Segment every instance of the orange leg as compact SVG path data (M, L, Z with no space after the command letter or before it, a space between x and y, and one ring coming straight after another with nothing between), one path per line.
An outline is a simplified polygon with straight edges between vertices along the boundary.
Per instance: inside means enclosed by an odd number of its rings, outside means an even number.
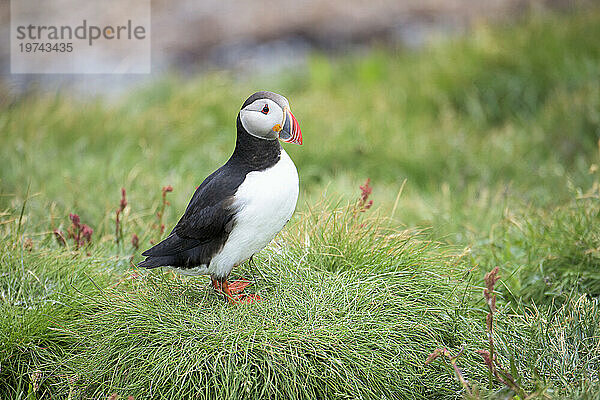
M244 289L252 283L245 280L239 280L235 281L230 284L227 280L223 281L216 279L212 279L212 283L215 291L222 293L225 295L227 301L231 304L250 303L262 300L259 295L253 294L243 295L238 293L242 293Z
M224 281L222 284L222 290L226 297L226 298L230 304L236 304L238 303L237 298L234 298L230 289L229 283L228 281Z
M239 289L236 287L234 287L234 291L232 292L230 285L228 281L222 281L213 278L212 283L215 291L219 293L223 293L226 299L231 303L237 303L236 298L234 298L234 294L237 294ZM240 297L239 295L236 297Z

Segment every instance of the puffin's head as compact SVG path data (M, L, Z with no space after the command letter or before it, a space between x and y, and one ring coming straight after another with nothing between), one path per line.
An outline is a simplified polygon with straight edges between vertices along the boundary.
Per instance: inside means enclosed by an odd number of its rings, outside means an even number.
M302 145L302 137L300 128L298 122L291 112L288 100L284 97L276 93L265 91L261 91L253 94L245 101L239 115L241 123L244 129L250 134L261 139L274 140L278 138L285 142Z

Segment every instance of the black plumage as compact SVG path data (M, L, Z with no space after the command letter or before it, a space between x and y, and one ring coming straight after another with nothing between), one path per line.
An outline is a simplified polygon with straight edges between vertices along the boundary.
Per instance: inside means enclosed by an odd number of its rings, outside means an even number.
M281 152L281 146L278 140L267 140L255 137L245 130L238 114L237 123L237 137L235 149L228 161L204 180L195 192L184 214L169 235L164 240L142 253L147 258L138 264L139 267L153 268L163 266L168 266L185 269L209 264L211 260L222 248L234 226L236 210L232 208L235 192L244 181L248 172L265 170L278 163ZM269 97L270 92L257 92L246 101L243 107L262 97Z

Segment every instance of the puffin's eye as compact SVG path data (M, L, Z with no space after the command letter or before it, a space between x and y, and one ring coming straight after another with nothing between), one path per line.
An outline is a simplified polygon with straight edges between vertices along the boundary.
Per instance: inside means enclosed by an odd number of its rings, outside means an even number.
M266 103L261 111L262 113L266 115L267 113L268 115L269 109L269 108L267 104Z

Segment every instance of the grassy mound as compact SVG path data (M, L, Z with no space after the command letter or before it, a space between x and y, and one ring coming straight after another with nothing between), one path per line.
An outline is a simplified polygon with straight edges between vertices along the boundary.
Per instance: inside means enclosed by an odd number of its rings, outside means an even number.
M386 233L370 220L355 215L351 207L306 217L297 224L303 226L310 220L331 220L331 212L339 219L314 226L311 237L324 237L341 228L349 233L340 245L365 249L370 256L348 252L346 261L357 268L335 268L315 257L328 255L334 242L315 243L300 247L281 239L281 247L265 253L255 271L250 265L237 272L242 277L255 277L257 283L250 288L265 300L254 304L228 305L211 288L206 278L184 278L169 271L117 273L107 269L115 261L108 259L82 265L80 258L54 254L26 253L22 259L18 250L7 251L1 268L9 273L0 278L9 295L3 311L4 318L20 317L24 324L11 327L19 338L3 344L3 373L13 394L20 389L17 383L34 370L40 370L40 393L52 393L60 397L103 398L113 393L141 398L384 398L428 398L450 395L456 388L451 376L422 365L430 352L440 346L455 347L475 339L471 327L463 321L467 286L458 280L461 267L456 256L440 257L440 248L417 233ZM41 293L29 290L37 279L47 282L48 291ZM37 299L22 305L12 293L24 293ZM377 237L368 248L359 239ZM35 330L27 331L25 321L33 321ZM380 267L374 268L364 262L370 259Z

